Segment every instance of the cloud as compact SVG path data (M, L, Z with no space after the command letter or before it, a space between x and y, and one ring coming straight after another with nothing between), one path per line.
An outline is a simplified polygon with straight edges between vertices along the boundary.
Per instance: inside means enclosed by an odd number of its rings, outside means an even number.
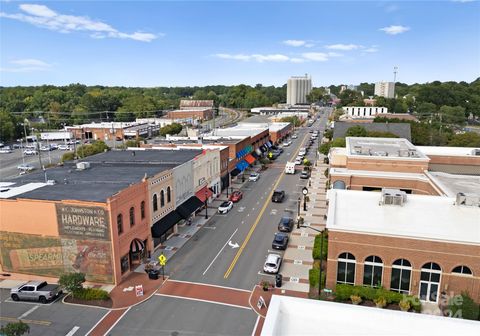
M0 12L0 17L7 18L31 24L35 26L63 33L69 33L75 31L84 31L91 32L90 36L93 38L107 38L130 39L145 42L149 42L165 34L154 34L141 32L127 33L121 32L108 24L90 19L89 17L83 16L64 15L58 13L44 5L28 4L21 4L19 7L24 13L11 14Z
M280 54L269 54L265 55L259 54L253 54L249 55L241 54L224 54L220 53L222 54L216 54L213 56L223 59L227 59L245 61L255 61L260 63L267 62L283 62L290 61L290 58L288 56Z
M302 56L304 59L312 61L319 61L321 62L328 61L329 57L330 56L326 53L318 52L311 52L307 53L303 53Z
M42 71L46 71L50 69L52 65L40 60L34 59L19 59L17 60L13 60L9 62L14 67L4 68L0 68L0 71L5 72L25 72Z
M385 12L390 13L398 10L400 8L396 5L394 4L390 4L388 5L384 8Z
M299 47L304 46L307 42L303 40L287 40L283 41L283 44L294 47Z
M364 48L363 46L354 44L332 44L334 45L330 45L324 46L328 49L335 50L340 50L347 51Z
M372 53L378 52L379 50L376 46L372 46L372 47L364 49L363 51L362 49L363 52Z
M380 30L390 35L395 35L403 33L410 30L410 28L405 26L397 25L393 25L379 29Z
M476 2L476 0L450 0L453 2L463 3Z
M292 58L289 60L293 63L304 63L306 60L302 58Z

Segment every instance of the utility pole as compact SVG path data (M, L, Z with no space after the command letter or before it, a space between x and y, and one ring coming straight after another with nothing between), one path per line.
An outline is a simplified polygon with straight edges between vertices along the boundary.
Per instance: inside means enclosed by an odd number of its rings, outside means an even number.
M395 91L396 79L398 68L397 66L394 66L394 70L393 72L394 76L393 83L393 109L392 113L395 114L396 96Z

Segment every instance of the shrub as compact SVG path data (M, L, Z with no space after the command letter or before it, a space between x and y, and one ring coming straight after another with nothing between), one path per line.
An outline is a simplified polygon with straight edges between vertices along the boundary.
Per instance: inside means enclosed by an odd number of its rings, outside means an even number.
M356 286L354 292L365 300L369 300L372 301L375 299L377 295L376 296L377 289L372 287Z
M309 282L311 287L317 287L318 285L319 275L319 269L317 268L313 268L309 270Z
M140 147L140 141L138 140L129 140L125 142L125 146L128 147Z
M61 161L63 162L68 161L72 161L74 158L74 152L67 152L62 155Z
M378 308L382 308L386 306L387 302L386 298L382 297L377 297L379 298L374 299L374 301L376 305Z
M407 295L406 298L406 300L408 300L412 309L416 312L419 313L421 312L421 302L417 297L409 295Z
M350 296L354 294L354 286L346 284L337 284L336 287L335 291L336 299L340 301L347 301L350 297Z
M262 158L259 160L261 164L268 164L272 162L268 159L266 158Z
M20 336L26 334L24 333L29 333L30 329L29 325L25 323L20 320L21 321L9 323L5 326L1 326L0 329L0 335L11 336Z
M479 309L479 305L474 302L467 292L462 292L461 295L457 295L449 300L449 308L451 316L465 319L474 320L479 320L480 318Z
M96 288L87 288L83 289L82 287L82 289L75 291L73 294L75 298L85 300L107 300L111 297L110 296L108 292L104 290Z
M362 302L362 298L360 296L353 294L355 295L351 295L350 298L353 304L357 304L356 305Z
M411 305L410 301L409 300L405 298L406 299L402 299L399 303L399 305L402 311L408 311L410 309Z
M321 258L326 261L328 249L328 238L324 232L323 242L323 246L322 247L321 238L322 234L318 234L315 238L314 243L312 254L313 259L319 259ZM321 246L323 249L323 251L320 250Z
M66 273L61 275L58 282L61 287L62 287L69 292L71 292L74 297L75 297L76 292L77 292L83 289L83 285L82 285L85 281L85 274L83 273L79 273L73 272L71 273Z

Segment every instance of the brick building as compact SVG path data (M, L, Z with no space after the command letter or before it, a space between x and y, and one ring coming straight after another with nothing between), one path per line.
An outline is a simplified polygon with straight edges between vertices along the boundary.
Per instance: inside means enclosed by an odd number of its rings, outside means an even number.
M72 133L75 139L92 140L114 140L131 139L148 138L154 135L157 135L160 129L160 125L152 123L122 122L102 122L100 123L94 123L71 126L66 126L65 129Z
M173 119L180 119L189 120L190 118L192 125L202 121L209 120L214 118L214 100L181 100L179 109L167 112L168 118Z
M372 286L383 286L388 289L402 293L419 296L421 300L428 302L438 302L439 295L443 290L450 296L466 290L475 301L480 302L480 230L479 221L480 215L479 198L460 195L456 198L419 195L408 195L399 191L386 190L382 193L345 190L330 190L327 196L329 200L327 226L329 238L326 287L334 289L337 283Z

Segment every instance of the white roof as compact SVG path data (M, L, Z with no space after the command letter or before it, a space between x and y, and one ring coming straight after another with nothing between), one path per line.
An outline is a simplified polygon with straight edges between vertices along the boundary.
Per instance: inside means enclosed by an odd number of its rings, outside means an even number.
M464 147L450 147L430 146L416 146L417 149L426 155L453 156L472 156L473 154L472 153L474 149L480 150L480 148Z
M224 128L218 128L213 131L214 136L226 137L231 136L248 136L253 137L268 129L268 126L258 127L260 126L254 127L250 124L240 124L234 127ZM213 134L209 134L206 138L209 136Z
M472 194L480 194L480 176L464 175L451 174L442 172L425 172L428 177L437 185L438 185L447 196L452 197L456 197L457 193Z
M409 335L415 336L424 334L459 335L477 335L480 326L479 322L467 320L383 309L331 302L298 298L287 296L273 295L271 300L261 334L263 336L302 335L315 335L320 336L329 335L400 335L404 336Z
M401 237L428 240L437 240L469 244L480 245L480 207L456 206L454 198L438 196L414 195L407 195L407 199L403 206L387 205L379 205L381 194L376 192L345 190L332 190L328 191L329 206L328 210L327 227L330 230Z
M397 159L399 158L411 160L424 160L428 158L412 144L407 139L401 138L385 138L363 137L346 137L346 147L349 156L368 158L374 157L376 159L380 157L383 159Z

